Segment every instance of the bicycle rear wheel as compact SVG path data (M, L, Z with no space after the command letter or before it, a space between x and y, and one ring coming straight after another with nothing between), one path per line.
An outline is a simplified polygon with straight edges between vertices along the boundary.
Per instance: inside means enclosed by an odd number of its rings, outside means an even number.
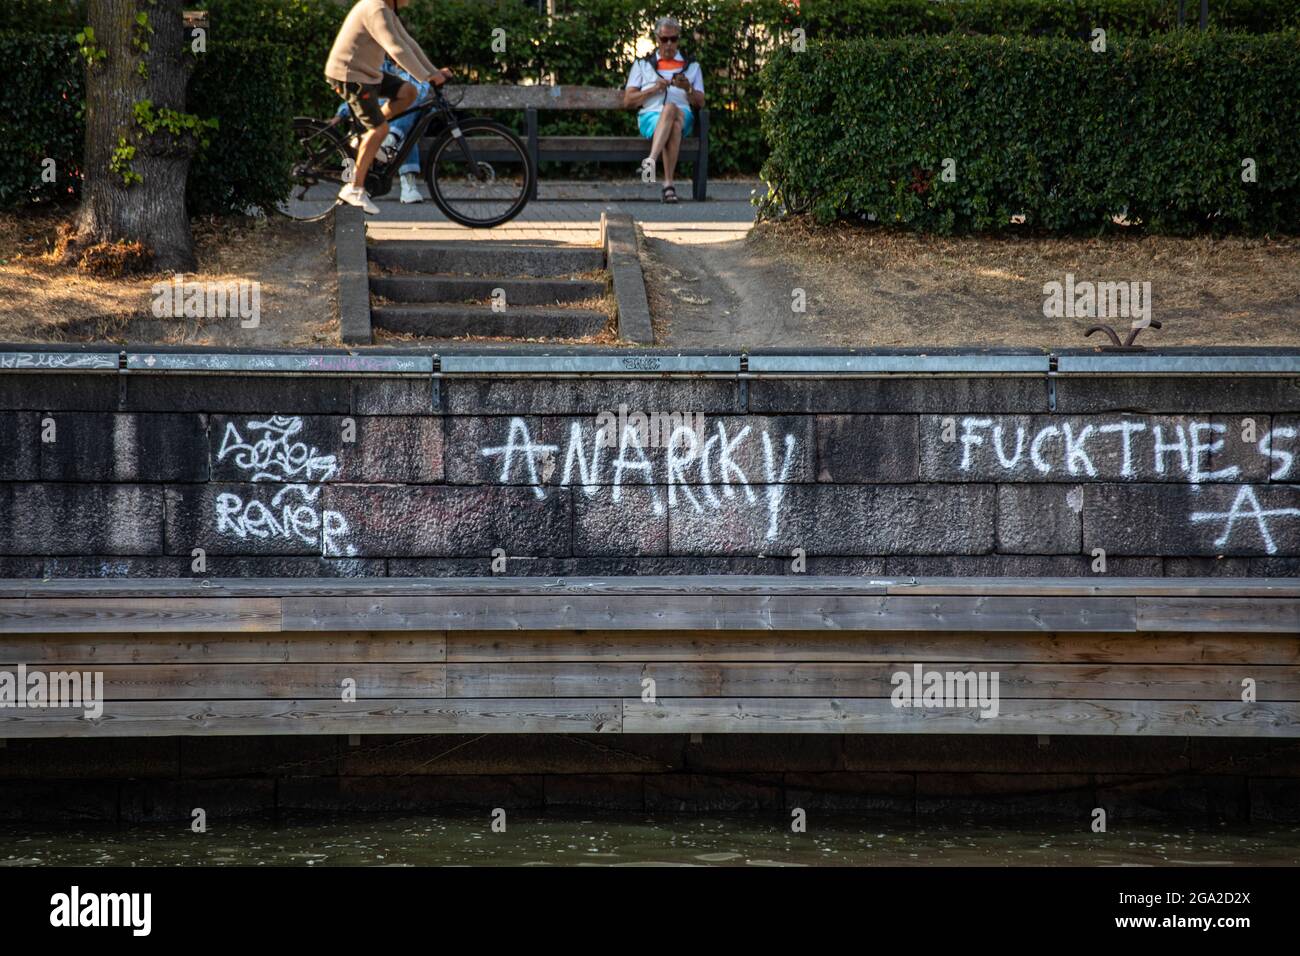
M537 176L523 143L508 127L487 119L469 119L441 133L425 160L425 178L434 202L449 219L471 228L489 228L509 221L519 214L527 203Z
M341 124L298 116L292 123L296 147L291 173L292 186L289 197L276 207L281 213L291 218L308 221L322 218L335 206L340 185L351 178L353 158Z

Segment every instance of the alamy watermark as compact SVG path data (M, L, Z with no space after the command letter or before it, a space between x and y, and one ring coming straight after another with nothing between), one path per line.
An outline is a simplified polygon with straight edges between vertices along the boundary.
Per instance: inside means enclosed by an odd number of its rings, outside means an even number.
M57 708L82 709L86 719L97 719L103 715L103 672L29 670L25 664L19 664L16 671L0 670L0 708Z
M1073 273L1067 273L1064 282L1052 281L1045 283L1042 288L1044 298L1043 315L1048 318L1130 318L1134 320L1134 327L1144 327L1151 322L1151 282L1108 282L1076 281Z
M152 313L155 318L195 318L210 319L239 317L242 328L255 328L260 325L261 309L261 291L259 282L238 281L222 282L183 282L180 276L174 276L171 282L154 283L150 289L153 296Z
M980 718L996 718L999 712L999 673L984 671L926 671L918 662L911 671L897 671L890 677L895 689L891 694L891 705L897 708L959 708L978 707Z
M699 412L629 411L627 404L620 404L617 413L603 409L596 416L597 446L607 448L619 447L629 428L633 430L640 448L668 448L672 446L679 429L685 429L694 433L697 440L697 447L703 445L706 423L704 414Z
M151 935L152 893L105 893L83 892L74 884L67 893L55 893L50 899L51 910L49 921L51 926L58 928L97 927L117 927L130 928L133 935L138 937Z

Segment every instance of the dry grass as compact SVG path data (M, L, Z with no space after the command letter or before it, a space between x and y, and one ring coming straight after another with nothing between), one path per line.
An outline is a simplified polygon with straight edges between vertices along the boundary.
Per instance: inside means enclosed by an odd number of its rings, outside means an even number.
M840 344L907 345L1015 345L1053 347L1088 344L1080 336L1089 319L1045 319L1043 284L1073 274L1076 280L1151 282L1152 317L1165 322L1165 328L1145 338L1147 345L1300 345L1300 239L1126 237L1080 238L1008 237L944 238L875 227L817 226L804 219L756 225L747 244L753 252L778 260L808 284L809 311L852 340Z
M261 284L262 320L257 330L241 329L238 319L154 319L151 310L154 284L172 278L155 272L131 273L142 267L144 249L120 244L89 248L84 268L61 263L71 209L45 207L18 214L0 215L0 342L148 342L208 345L337 345L338 339L328 227L323 224L301 224L279 219L259 220L236 217L195 221L192 225L199 271L186 276L186 281L221 282L255 281Z

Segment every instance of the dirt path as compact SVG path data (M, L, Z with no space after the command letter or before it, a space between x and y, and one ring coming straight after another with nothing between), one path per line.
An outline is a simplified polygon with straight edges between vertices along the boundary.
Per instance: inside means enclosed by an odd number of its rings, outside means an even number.
M810 300L806 314L793 311L794 290L802 285L792 270L776 256L765 254L743 240L712 244L679 244L660 239L643 239L643 267L658 344L686 348L749 348L776 347L797 342L807 345L833 345L816 319L819 302Z

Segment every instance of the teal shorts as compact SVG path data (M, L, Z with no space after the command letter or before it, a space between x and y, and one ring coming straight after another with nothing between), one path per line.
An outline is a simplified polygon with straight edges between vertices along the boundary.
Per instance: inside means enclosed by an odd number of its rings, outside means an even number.
M652 139L655 129L660 117L660 111L638 113L638 121L640 134L647 139ZM693 129L694 119L694 110L686 110L683 122L683 138L689 137Z

